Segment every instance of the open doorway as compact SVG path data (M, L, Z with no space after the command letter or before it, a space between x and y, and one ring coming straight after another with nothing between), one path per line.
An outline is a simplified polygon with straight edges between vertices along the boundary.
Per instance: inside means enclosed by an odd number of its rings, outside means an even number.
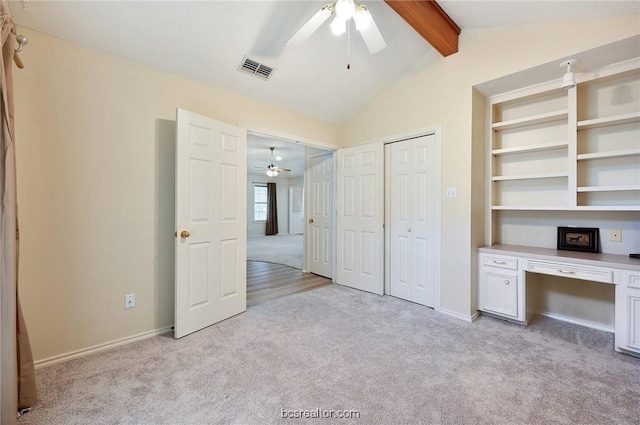
M319 209L325 211L327 206L316 207L316 201L307 195L313 196L314 188L309 188L309 168L319 154L331 157L331 151L309 147L297 142L248 132L247 141L247 262L247 305L256 305L256 299L264 300L299 292L332 283L326 280L316 280L306 272L313 271L311 262L315 257L316 247L323 247L324 240L316 242L315 237L327 238L314 232L313 220L309 223L310 214ZM330 273L321 274L330 278ZM332 231L329 227L329 236Z
M290 201L291 188L304 188L304 177L306 148L299 144L249 133L247 139L248 170L247 253L247 260L252 261L259 261L280 264L301 270L304 268L303 223L292 229L290 215ZM302 215L299 219L305 219Z

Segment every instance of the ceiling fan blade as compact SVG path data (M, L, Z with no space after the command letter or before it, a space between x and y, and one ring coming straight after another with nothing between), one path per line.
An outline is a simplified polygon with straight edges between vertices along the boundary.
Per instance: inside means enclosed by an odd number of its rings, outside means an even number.
M361 30L360 33L365 42L370 53L374 54L382 50L387 46L375 22L371 16L370 25L365 30Z
M291 38L287 43L287 45L295 46L301 44L309 38L329 17L332 13L331 8L333 4L327 4L321 9L312 16Z

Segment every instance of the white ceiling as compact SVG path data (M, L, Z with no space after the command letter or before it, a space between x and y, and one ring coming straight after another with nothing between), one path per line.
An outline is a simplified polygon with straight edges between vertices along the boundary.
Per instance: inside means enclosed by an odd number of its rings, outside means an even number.
M247 140L247 146L248 162L247 166L248 174L266 176L267 165L272 164L270 147L275 147L273 157L273 164L283 168L291 169L291 172L284 172L273 178L274 181L284 178L296 178L303 177L305 166L306 147L300 143L282 140L260 135L249 133Z
M43 1L22 0L10 2L16 22L20 25L111 54L136 61L221 88L328 121L341 124L349 120L381 90L428 54L430 60L438 60L440 56L392 10L381 0L365 0L389 47L371 56L359 35L352 38L350 58L351 69L347 71L347 42L345 36L337 37L331 34L328 21L301 46L289 47L286 42L327 0L269 1ZM443 0L438 2L462 29L526 24L595 16L638 13L640 1L477 1ZM270 81L263 81L236 71L245 54L276 69Z
M271 0L199 1L47 1L19 0L10 2L16 22L20 25L94 49L128 59L337 124L344 124L391 82L416 64L441 58L435 50L381 0L363 0L370 10L388 46L376 55L370 55L359 35L352 39L350 46L351 69L347 70L347 39L330 34L329 20L301 46L289 47L285 43L314 13L330 0L275 1ZM638 13L640 1L587 1L575 0L553 1L483 1L439 0L439 4L462 29L529 24L590 17ZM248 138L248 173L261 175L271 161L269 147L276 147L275 155L284 158L275 164L293 171L280 177L301 177L304 170L305 147L296 143L250 134ZM245 54L276 69L270 80L264 81L236 71Z

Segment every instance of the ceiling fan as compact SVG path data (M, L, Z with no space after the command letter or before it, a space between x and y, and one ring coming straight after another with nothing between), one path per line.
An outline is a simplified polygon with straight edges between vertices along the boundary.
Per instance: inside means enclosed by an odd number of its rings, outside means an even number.
M301 44L309 38L330 16L335 14L335 18L330 25L332 31L336 36L347 32L348 24L352 17L355 22L356 29L361 35L370 53L374 54L385 48L386 44L368 8L364 5L354 0L338 0L333 3L329 3L325 5L317 12L294 34L287 44L290 45L297 45Z
M266 173L268 177L273 177L277 176L280 172L290 172L291 170L286 168L282 168L277 166L273 164L273 155L275 147L270 147L271 155L271 162L267 167Z

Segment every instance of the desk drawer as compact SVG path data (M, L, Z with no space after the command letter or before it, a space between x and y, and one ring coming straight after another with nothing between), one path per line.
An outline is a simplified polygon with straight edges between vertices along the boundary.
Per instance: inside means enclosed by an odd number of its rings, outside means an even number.
M570 265L559 263L536 261L529 260L528 271L537 273L581 279L606 283L613 283L613 270L595 268L576 265Z
M632 288L640 288L640 274L633 273L629 273L628 276L628 280L627 285Z
M484 254L483 257L483 265L487 266L504 268L508 269L517 270L518 268L518 260L517 258L498 256L488 255Z

